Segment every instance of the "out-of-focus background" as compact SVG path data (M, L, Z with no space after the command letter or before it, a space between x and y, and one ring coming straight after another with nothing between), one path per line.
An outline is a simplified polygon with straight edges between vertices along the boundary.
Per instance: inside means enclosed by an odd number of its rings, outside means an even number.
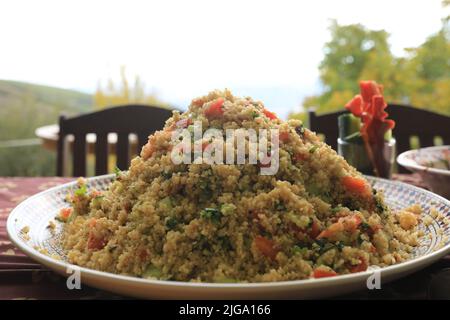
M391 103L402 103L450 115L450 0L396 0L236 1L135 1L131 0L105 1L39 1L7 0L0 3L0 118L0 176L40 176L55 175L55 152L44 147L35 132L36 128L57 123L59 114L73 115L133 102L185 110L192 98L216 88L229 88L237 95L249 95L264 102L268 109L275 111L282 118L294 117L305 120L307 107L316 107L319 113L338 110L359 91L358 80L373 79L384 85L386 99Z

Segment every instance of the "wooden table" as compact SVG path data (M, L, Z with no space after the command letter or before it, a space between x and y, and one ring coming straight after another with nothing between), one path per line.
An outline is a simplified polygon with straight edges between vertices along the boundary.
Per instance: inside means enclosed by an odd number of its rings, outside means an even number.
M80 290L67 290L65 279L30 259L11 244L6 233L6 220L10 212L17 204L33 194L49 188L53 186L71 181L73 178L0 178L0 299L121 299L125 298L110 293L85 286ZM450 269L450 255L431 266L412 275L383 286L381 290L366 290L339 297L341 299L423 299L428 297L428 288L430 284L443 270ZM397 175L396 179L420 184L417 177L411 176ZM447 287L447 292L450 292L450 279L439 284Z

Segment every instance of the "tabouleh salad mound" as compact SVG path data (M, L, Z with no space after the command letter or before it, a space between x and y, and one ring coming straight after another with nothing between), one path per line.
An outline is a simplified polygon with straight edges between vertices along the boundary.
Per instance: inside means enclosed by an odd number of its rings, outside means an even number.
M234 97L229 90L212 92L205 96L193 100L187 112L181 114L175 111L162 130L150 136L139 157L134 158L128 171L118 172L115 180L106 192L88 190L83 179L78 180L78 189L68 197L72 207L61 210L59 219L65 222L62 240L69 262L86 267L114 273L167 280L206 282L254 282L292 280L333 276L364 271L371 265L386 266L407 260L414 246L418 245L419 233L416 229L422 208L416 205L396 213L384 204L382 194L373 189L366 179L298 120L281 121L260 102L247 98ZM194 121L201 121L203 130L210 128L227 129L231 128L280 129L279 170L275 175L261 175L259 164L230 165L226 164L174 164L171 159L171 133L175 128L184 127L194 131Z

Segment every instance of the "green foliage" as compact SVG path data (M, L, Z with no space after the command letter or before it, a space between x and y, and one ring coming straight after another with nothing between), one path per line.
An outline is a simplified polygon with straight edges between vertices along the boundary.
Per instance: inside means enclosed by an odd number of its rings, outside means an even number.
M342 26L333 21L330 26L331 40L325 44L324 50L325 55L319 67L321 81L323 85L323 92L318 95L306 97L303 102L304 108L315 107L319 113L341 110L352 97L359 92L359 80L374 80L384 86L386 100L390 103L404 103L450 115L450 40L449 19L443 19L443 24L440 31L432 35L419 47L407 49L405 57L395 57L390 50L388 39L389 35L385 30L370 30L359 24ZM290 118L300 118L305 117L304 113L290 114Z

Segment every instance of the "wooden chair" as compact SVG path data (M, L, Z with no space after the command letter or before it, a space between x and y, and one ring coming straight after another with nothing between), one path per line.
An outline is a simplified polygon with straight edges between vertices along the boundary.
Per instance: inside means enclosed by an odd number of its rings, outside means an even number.
M395 120L396 124L393 132L397 142L397 155L412 148L409 141L412 136L417 136L420 142L420 147L434 146L434 137L441 137L444 144L450 144L450 117L410 106L394 104L389 104L386 110L389 114L389 118ZM337 112L317 115L314 109L308 110L309 120L309 126L311 130L325 135L325 142L337 150L338 127L337 120L338 116L346 112L345 110ZM399 168L399 172L409 172L402 168Z
M124 105L82 115L67 119L64 115L59 118L59 137L57 147L57 175L62 176L64 172L64 164L67 156L65 140L68 135L73 135L74 138L72 152L73 166L73 176L86 176L87 147L86 138L86 134L93 133L97 136L94 150L95 154L95 175L107 174L108 165L108 142L107 138L109 133L117 133L117 139L116 147L117 167L120 169L127 169L130 161L129 156L129 135L133 133L137 136L138 151L146 143L150 134L157 130L162 129L166 121L172 114L171 110L158 107L139 105Z

